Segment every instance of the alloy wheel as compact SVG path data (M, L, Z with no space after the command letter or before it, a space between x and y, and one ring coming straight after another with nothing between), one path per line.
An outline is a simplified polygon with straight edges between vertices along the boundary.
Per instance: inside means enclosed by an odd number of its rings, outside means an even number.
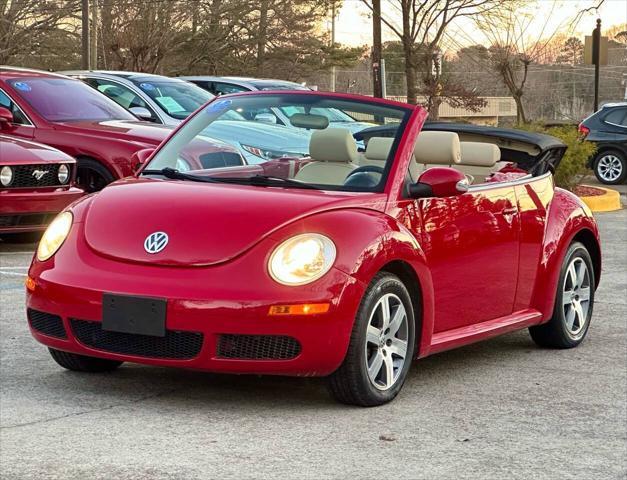
M570 263L567 269L563 284L562 296L563 312L568 332L575 339L584 332L590 306L590 273L584 260L579 257L575 257Z
M597 171L600 177L605 181L609 182L613 182L617 180L621 175L623 170L623 166L620 158L613 154L609 154L600 158L597 165Z
M397 382L405 364L408 350L408 317L403 303L399 297L390 293L382 296L377 302L370 316L367 329L365 349L366 353L365 357L368 376L372 384L379 390L388 390Z

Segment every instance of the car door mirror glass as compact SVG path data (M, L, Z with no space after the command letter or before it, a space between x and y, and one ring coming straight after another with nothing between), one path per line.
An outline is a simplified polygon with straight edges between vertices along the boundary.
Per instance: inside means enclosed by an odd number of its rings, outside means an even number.
M277 119L275 115L271 113L259 113L255 115L254 120L258 122L269 124L275 124L277 123Z
M128 109L132 113L137 117L142 120L154 120L154 118L152 114L147 108L143 107L132 107Z
M453 168L445 167L432 167L421 174L416 183L409 185L408 191L410 198L441 197L447 197L456 196L464 193L469 190L469 182L467 177L461 172Z
M9 109L2 107L0 107L0 128L7 128L13 123L14 119L13 120L13 115Z

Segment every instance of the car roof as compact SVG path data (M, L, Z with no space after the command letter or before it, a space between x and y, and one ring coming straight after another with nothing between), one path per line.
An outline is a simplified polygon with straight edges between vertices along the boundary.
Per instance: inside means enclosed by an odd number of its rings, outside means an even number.
M627 107L627 102L608 102L610 103L606 103L601 106L601 109L611 108L620 107Z
M185 76L179 77L185 80L219 81L226 82L237 83L254 87L261 86L271 86L275 85L296 86L301 88L305 88L302 84L290 81L277 79L259 78L250 77L228 76L204 76Z
M423 127L423 130L434 130L451 131L457 133L473 134L499 138L508 141L515 141L530 144L544 151L555 148L562 148L566 145L555 137L547 134L507 128L469 124L442 122L426 122Z
M185 81L182 79L147 73L138 72L122 71L94 70L75 70L60 72L66 75L76 76L93 74L100 76L120 78L128 80L139 81L164 80L179 82Z
M35 77L48 78L63 78L67 79L68 77L62 74L44 71L42 70L1 65L0 66L0 75L4 78L31 78Z

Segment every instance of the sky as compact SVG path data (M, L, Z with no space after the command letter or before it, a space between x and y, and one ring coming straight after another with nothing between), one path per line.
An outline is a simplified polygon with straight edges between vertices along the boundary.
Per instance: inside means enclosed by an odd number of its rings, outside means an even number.
M534 21L530 24L528 32L530 36L549 35L557 29L569 36L573 34L582 37L594 28L597 15L602 19L602 27L606 28L627 22L627 0L606 0L600 9L598 14L593 12L585 14L574 31L571 25L574 16L583 9L597 4L599 0L567 0L559 1L556 9L553 0L538 0L534 14ZM340 43L354 46L361 45L370 45L372 41L372 30L371 21L368 17L369 9L359 0L345 0L336 22L336 41ZM482 43L483 39L481 34L471 22L458 23L450 32L451 36L457 31L458 43L466 45L472 43ZM382 0L383 15L392 18L395 10L385 3L396 0ZM396 40L396 36L384 27L383 40Z

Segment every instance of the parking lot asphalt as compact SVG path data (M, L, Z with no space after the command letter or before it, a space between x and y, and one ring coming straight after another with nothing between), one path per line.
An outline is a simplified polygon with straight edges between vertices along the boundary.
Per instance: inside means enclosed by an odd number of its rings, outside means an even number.
M34 245L0 245L0 478L5 479L95 479L326 478L424 478L619 479L627 475L627 210L598 215L604 246L604 269L588 339L577 349L559 351L536 348L525 330L415 362L404 389L394 403L371 409L341 406L328 397L322 379L216 375L127 364L114 373L94 376L65 371L54 363L45 349L31 338L25 321L23 280ZM460 289L473 284L460 279Z

